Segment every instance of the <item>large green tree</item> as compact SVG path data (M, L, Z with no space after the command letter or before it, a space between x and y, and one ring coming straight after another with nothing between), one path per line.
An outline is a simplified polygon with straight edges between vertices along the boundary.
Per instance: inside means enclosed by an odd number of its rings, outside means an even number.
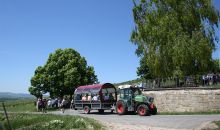
M29 88L29 92L37 97L38 96L45 93L49 92L49 93L51 97L55 97L57 96L61 97L65 95L73 95L74 91L75 88L81 85L93 84L98 82L97 77L95 74L94 69L93 67L87 65L85 58L80 56L80 54L76 51L72 49L58 49L54 53L50 54L48 59L45 65L37 67L37 68L34 75L31 79L31 87Z
M212 66L213 64L212 69L213 69L212 72L216 73L220 73L220 61L219 63L220 59L215 59L214 58L213 62Z
M45 78L44 79L45 75L45 69L43 67L39 66L35 71L35 73L33 77L31 79L31 85L33 86L29 87L28 91L29 91L31 95L33 95L38 98L42 98L42 95L47 92L43 87L44 86Z
M133 11L135 26L131 36L131 40L137 47L136 53L141 59L140 66L138 70L138 74L144 78L149 75L154 78L158 77L179 76L200 74L211 70L210 66L212 63L212 53L214 50L217 42L217 38L215 32L215 27L218 27L219 17L219 12L214 8L212 0L133 0L134 4Z

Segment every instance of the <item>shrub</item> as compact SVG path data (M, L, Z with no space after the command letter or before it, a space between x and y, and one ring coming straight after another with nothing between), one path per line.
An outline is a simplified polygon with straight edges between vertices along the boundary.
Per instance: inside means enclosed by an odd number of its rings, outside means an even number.
M45 124L43 127L46 129L60 129L64 127L64 121L58 120L51 120L50 122Z

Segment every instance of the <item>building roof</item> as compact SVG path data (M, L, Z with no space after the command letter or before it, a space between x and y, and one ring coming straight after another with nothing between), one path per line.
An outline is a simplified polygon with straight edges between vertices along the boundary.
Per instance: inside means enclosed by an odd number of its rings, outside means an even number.
M103 88L115 88L113 84L109 83L104 83L106 84L97 84L91 85L79 86L75 91L75 93L97 93Z

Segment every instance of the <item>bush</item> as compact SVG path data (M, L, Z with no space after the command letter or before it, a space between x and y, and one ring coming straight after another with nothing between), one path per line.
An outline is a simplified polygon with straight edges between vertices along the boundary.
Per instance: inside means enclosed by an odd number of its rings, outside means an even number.
M48 123L47 123L44 125L42 126L46 129L51 129L55 130L56 129L60 129L64 127L64 121L58 120L52 120Z

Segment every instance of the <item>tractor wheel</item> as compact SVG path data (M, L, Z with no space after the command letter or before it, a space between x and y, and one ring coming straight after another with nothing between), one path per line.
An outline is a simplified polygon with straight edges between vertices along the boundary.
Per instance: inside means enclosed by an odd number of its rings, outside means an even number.
M104 109L98 109L98 112L102 114L103 112L104 114Z
M118 101L116 104L116 110L119 115L122 115L126 113L126 106L124 102L122 101Z
M149 110L147 106L148 105L143 104L141 105L139 105L137 109L138 114L141 116L145 116L149 114L148 110Z
M156 115L157 113L157 108L154 104L153 109L152 108L150 112L152 115Z
M85 114L89 114L90 112L90 107L86 106L84 108L84 112Z

